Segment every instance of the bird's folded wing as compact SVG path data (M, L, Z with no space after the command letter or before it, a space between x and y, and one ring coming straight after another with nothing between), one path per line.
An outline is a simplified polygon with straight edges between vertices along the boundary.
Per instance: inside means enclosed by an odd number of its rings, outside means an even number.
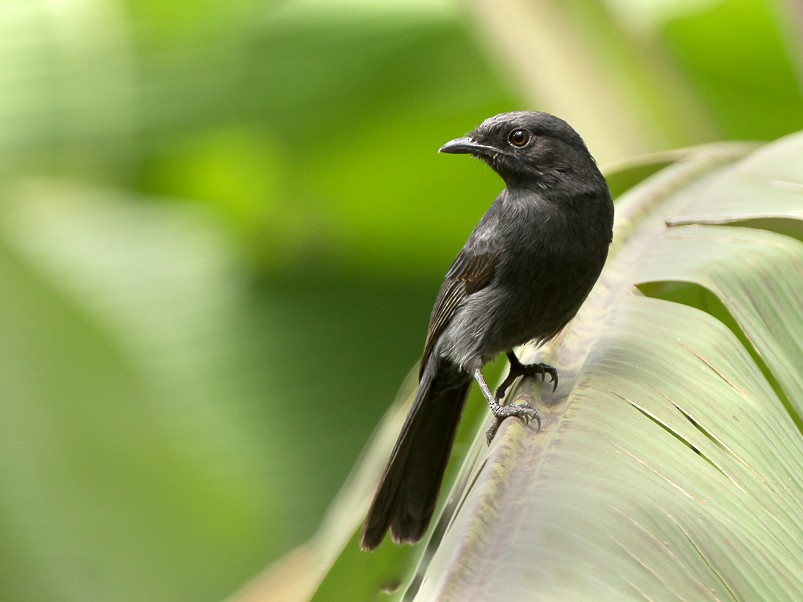
M437 340L466 298L473 293L486 287L493 280L500 257L499 253L491 251L477 252L464 247L458 255L447 274L441 286L432 311L424 352L421 363L420 372L422 373Z

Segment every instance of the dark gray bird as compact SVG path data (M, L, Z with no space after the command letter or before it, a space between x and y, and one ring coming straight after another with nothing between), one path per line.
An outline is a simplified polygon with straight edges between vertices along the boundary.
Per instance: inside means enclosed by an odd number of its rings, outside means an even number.
M396 543L419 541L431 519L456 431L472 380L476 380L497 420L514 415L526 420L539 417L529 405L501 406L499 402L510 383L520 375L531 374L549 375L557 387L557 370L545 364L522 365L512 349L531 340L540 345L554 337L576 314L601 273L612 237L614 207L606 182L580 136L563 120L543 112L515 112L492 116L467 136L445 143L438 152L472 155L488 163L507 185L474 229L446 275L433 308L421 363L419 388L385 470L362 530L361 547L367 551L378 547L389 528ZM480 369L502 351L511 363L509 375L493 396Z

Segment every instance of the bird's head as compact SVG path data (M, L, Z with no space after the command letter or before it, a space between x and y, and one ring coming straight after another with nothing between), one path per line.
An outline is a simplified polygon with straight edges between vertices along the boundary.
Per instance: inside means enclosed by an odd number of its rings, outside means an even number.
M446 143L438 151L442 153L469 154L486 162L504 179L508 188L523 187L552 187L576 176L587 177L589 173L598 173L596 166L581 137L564 121L550 114L541 112L513 112L500 114L486 120L470 134Z

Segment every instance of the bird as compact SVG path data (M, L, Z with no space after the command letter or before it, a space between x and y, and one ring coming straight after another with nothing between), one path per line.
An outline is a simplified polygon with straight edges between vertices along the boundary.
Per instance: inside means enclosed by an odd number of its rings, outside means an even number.
M613 235L614 205L606 182L580 135L565 121L549 113L534 111L503 112L487 119L467 135L442 144L438 153L471 155L489 165L506 185L480 220L445 275L432 310L419 371L419 384L411 407L390 456L362 528L360 547L370 552L381 544L389 530L394 543L415 543L425 534L432 517L456 432L472 382L476 381L498 423L509 417L540 420L536 409L527 404L505 405L499 404L510 383L522 375L550 376L554 390L558 381L557 369L544 363L521 364L513 349L531 341L540 346L556 336L577 313L601 273ZM509 374L493 395L482 373L483 366L504 352L510 363Z

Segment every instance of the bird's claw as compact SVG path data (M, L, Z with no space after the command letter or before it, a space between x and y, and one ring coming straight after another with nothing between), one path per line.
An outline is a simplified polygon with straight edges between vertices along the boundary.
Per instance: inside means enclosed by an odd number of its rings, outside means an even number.
M486 438L489 446L495 436L504 419L512 416L520 418L527 426L533 418L537 424L537 432L540 432L541 426L541 419L537 410L528 404L517 404L519 405L499 406L491 409L495 420L486 433Z
M550 375L551 381L553 384L553 394L556 390L558 385L558 375L557 371L554 367L542 364L541 365L544 369L542 373L544 382L546 377L546 373Z
M517 359L514 361L512 357L509 374L497 389L495 396L496 400L501 400L514 380L520 376L541 376L542 382L546 382L546 375L548 374L553 384L553 394L556 390L558 385L558 371L553 367L545 363L521 364Z
M553 384L553 393L556 389L558 384L558 371L553 367L543 363L523 365L519 370L522 376L536 376L540 375L542 379L542 383L546 381L546 376L550 375L550 380Z
M533 417L538 415L537 410L528 404L520 404L514 405L500 406L493 411L495 417L502 419L512 416L520 417L525 420L528 420Z

